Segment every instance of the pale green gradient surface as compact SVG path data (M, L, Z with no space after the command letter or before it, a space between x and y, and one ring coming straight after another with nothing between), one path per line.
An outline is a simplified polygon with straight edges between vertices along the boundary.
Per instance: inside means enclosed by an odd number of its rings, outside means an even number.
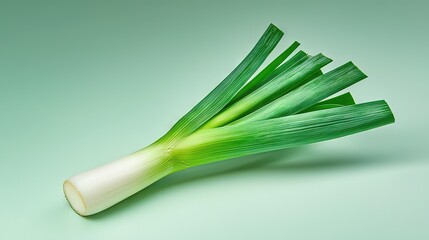
M175 3L151 1L49 1L1 1L0 9L0 239L429 239L429 186L427 90L429 86L427 75L429 34L427 30L427 1L300 1L187 2ZM328 70L351 60L370 77L350 89L358 102L384 99L391 105L397 120L396 124L356 135L295 150L283 151L204 166L172 175L109 210L89 218L78 217L68 206L62 194L62 181L70 176L130 153L154 141L216 85L239 63L271 21L286 32L275 53L279 53L294 40L300 41L303 49L312 54L322 52L335 60Z

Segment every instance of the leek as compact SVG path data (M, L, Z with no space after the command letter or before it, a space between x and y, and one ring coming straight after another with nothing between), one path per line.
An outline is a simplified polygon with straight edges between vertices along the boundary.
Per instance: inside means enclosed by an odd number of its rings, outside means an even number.
M327 73L322 73L322 68L333 60L321 54L311 56L301 50L288 59L300 44L296 41L256 75L254 75L283 36L283 32L271 24L247 56L223 81L173 126L166 134L149 146L118 160L69 178L64 182L63 187L66 198L75 212L83 216L95 214L108 208L141 190L156 181L172 173L194 166L252 154L309 144L340 137L393 123L394 117L387 103L381 100L367 103L356 104L351 94L347 93L325 100L324 99L367 77L351 61Z

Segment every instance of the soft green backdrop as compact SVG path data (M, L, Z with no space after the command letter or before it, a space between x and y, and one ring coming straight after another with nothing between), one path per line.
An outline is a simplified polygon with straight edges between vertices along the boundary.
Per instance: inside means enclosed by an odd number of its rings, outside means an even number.
M0 239L429 239L429 186L427 90L429 86L427 76L429 47L427 1L207 1L8 1L2 0L0 6ZM279 52L294 40L300 40L302 48L312 53L323 52L335 60L331 68L351 59L369 75L368 79L351 88L358 102L386 99L396 114L397 124L356 135L289 151L281 151L209 165L172 175L116 206L96 216L83 218L75 214L68 206L62 194L62 181L75 174L115 159L149 144L163 133L229 73L251 48L271 21L287 33L275 53Z

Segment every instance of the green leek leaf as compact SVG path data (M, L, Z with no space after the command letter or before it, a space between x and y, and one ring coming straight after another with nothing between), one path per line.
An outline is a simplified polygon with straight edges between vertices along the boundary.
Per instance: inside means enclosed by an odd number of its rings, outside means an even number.
M230 102L228 105L234 103L261 86L266 82L267 77L271 75L277 68L280 64L282 64L285 59L290 56L295 49L301 44L296 41L282 53L265 68L256 76L243 87L234 97Z
M231 124L240 124L252 122L259 120L294 114L299 112L313 105L323 99L367 77L364 73L355 66L351 61L329 72L318 77L295 89L289 93L283 96L242 118Z
M155 143L167 143L176 141L183 137L186 137L219 112L226 105L257 70L268 56L280 40L284 33L272 24L271 24L252 50L240 64L214 89L203 99L174 125L169 132Z
M202 127L205 128L212 128L225 125L243 116L265 104L268 102L272 101L273 96L278 96L295 88L307 80L309 80L312 75L317 73L321 68L331 62L332 60L321 54L310 57L302 63L289 71L285 71L264 85L242 99L235 103L218 115L213 118Z
M248 124L230 125L212 129L203 129L196 132L179 143L174 150L174 155L191 166L232 158L263 152L299 146L336 138L352 134L395 122L394 117L389 107L383 100L372 102L335 108L311 112L295 115L271 119L258 121Z
M322 101L300 112L301 113L315 111L319 110L332 108L337 107L352 105L356 104L350 92L348 92L332 98Z

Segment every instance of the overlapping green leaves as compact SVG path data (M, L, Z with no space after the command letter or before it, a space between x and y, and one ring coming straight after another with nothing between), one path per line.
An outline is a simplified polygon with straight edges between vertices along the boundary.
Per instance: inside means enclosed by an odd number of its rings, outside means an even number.
M255 47L237 68L206 97L172 127L172 129L156 143L168 144L170 152L183 166L190 166L257 153L318 142L348 135L394 122L394 117L388 105L383 101L356 104L351 94L347 93L325 100L323 100L368 77L351 61L324 74L321 69L333 60L321 54L310 56L302 50L287 59L300 44L295 42L249 81L251 77L261 65L278 42L283 33L271 24Z
M190 166L196 165L263 152L286 148L299 146L340 137L352 134L374 128L394 122L393 114L387 104L383 101L365 103L316 111L278 118L259 121L248 124L231 125L212 129L204 129L197 132L186 138L175 148L174 153L176 157L183 160Z
M280 40L283 35L283 32L273 25L271 24L252 50L240 64L214 89L192 109L175 124L169 132L155 143L160 143L169 144L189 135L219 112L235 95L240 89L257 70L268 56Z

